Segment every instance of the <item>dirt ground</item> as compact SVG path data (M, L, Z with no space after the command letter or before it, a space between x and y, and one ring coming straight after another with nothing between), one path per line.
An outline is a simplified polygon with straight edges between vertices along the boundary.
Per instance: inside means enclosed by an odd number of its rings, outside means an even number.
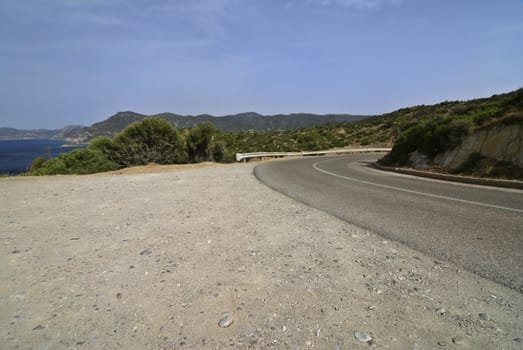
M12 178L0 179L0 349L221 349L308 349L523 349L523 295L519 293L380 237L292 200L260 184L252 174L253 164L132 170L97 175Z

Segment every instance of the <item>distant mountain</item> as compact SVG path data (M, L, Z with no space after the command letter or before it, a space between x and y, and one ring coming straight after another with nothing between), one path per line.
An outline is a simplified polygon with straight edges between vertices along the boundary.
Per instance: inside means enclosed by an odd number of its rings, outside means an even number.
M188 115L179 115L171 113L162 113L153 116L164 118L176 128L189 128L200 122L210 121L220 130L226 132L237 132L253 130L256 131L274 131L291 130L328 124L343 122L352 122L368 118L370 116L366 116L343 114L335 114L321 115L300 113L285 115L281 114L277 115L264 116L253 112L244 113L217 117L206 114L194 116ZM149 116L129 111L120 112L103 121L96 123L91 126L73 130L65 133L66 139L74 140L76 142L85 142L99 136L107 136L112 137L133 122L139 121Z
M72 134L79 130L85 128L82 126L67 126L60 129L53 130L45 129L37 129L27 130L10 128L4 127L0 127L0 140L19 139L67 139L67 135Z

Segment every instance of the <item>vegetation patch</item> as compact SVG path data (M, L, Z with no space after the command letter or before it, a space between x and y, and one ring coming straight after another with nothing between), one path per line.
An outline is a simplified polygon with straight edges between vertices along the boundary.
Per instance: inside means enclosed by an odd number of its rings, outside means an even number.
M396 166L409 165L409 155L416 150L430 158L458 145L465 136L476 130L499 124L505 125L523 123L523 88L513 92L488 98L466 101L444 102L434 105L424 105L401 109L394 112L350 123L326 124L313 127L282 131L244 131L235 133L219 131L208 121L183 129L175 129L171 123L160 117L147 117L131 124L113 138L104 136L94 139L86 150L77 150L49 160L36 159L31 167L29 175L60 174L84 174L152 163L163 164L179 164L211 161L227 163L234 162L236 153L259 152L288 152L313 151L352 147L393 147L392 151L380 161L383 165ZM503 164L494 166L502 173ZM497 170L490 173L496 174Z
M464 137L475 131L485 128L489 128L495 125L507 125L523 123L523 88L510 93L501 95L495 95L490 98L480 99L462 102L445 102L431 106L419 106L397 111L383 118L392 117L393 136L396 140L392 151L380 161L383 165L396 166L409 165L409 154L417 151L431 158L437 154L456 147Z

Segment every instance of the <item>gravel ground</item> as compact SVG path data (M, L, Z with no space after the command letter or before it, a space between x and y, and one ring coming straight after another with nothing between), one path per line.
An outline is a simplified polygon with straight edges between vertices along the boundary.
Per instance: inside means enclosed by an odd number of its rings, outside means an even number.
M84 176L61 176L0 179L0 349L214 349L218 348L259 349L360 349L377 348L402 349L523 349L523 295L519 293L380 237L292 200L260 184L252 175L253 164L242 164L147 173L114 173Z

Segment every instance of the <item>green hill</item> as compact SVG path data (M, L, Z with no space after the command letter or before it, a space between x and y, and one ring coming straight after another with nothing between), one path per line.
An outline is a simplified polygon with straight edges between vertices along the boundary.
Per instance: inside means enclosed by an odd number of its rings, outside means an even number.
M523 89L486 98L475 99L467 101L447 101L433 105L423 105L400 109L393 112L351 123L332 124L286 131L270 132L242 132L234 134L221 134L228 148L237 152L276 151L300 151L362 146L393 147L393 151L380 162L392 166L414 166L412 154L419 154L425 157L425 167L439 168L446 171L483 176L498 176L513 178L520 177L518 170L502 157L496 161L485 162L481 157L475 156L477 160L485 163L482 167L499 168L506 168L496 175L496 171L473 170L476 164L468 163L469 169L444 169L435 161L437 156L456 148L471 135L498 127L523 124ZM493 142L503 143L492 138Z
M358 121L370 117L364 116L344 114L334 114L322 115L299 113L284 115L274 115L266 116L251 112L244 113L217 117L208 114L194 116L186 115L179 115L171 113L163 113L151 116L154 117L159 117L166 120L174 127L178 129L183 129L190 128L199 123L206 122L211 122L219 130L223 132L262 131L271 131L290 130L298 128L310 127L323 124ZM96 123L91 126L67 134L67 137L78 142L85 142L99 136L107 136L112 137L134 122L140 121L150 116L129 111L124 112L120 112L103 121Z

